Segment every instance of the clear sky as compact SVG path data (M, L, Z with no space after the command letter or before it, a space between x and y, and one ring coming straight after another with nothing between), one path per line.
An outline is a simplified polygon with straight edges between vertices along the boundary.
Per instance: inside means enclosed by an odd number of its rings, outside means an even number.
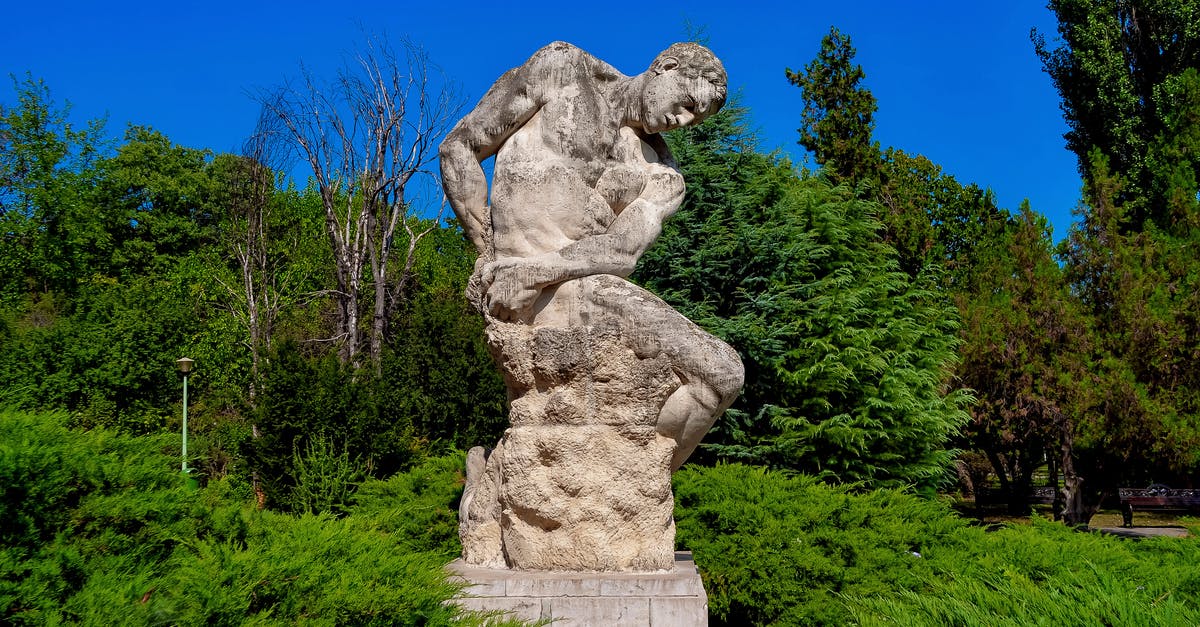
M796 145L801 93L785 80L785 68L800 69L817 54L820 40L833 24L851 36L878 104L876 138L883 144L926 156L963 182L993 188L1001 205L1014 210L1025 197L1053 223L1059 240L1072 220L1081 189L1074 156L1065 150L1058 96L1034 54L1028 33L1034 26L1053 40L1056 22L1044 3L1034 0L995 2L930 1L760 2L741 0L643 3L576 0L511 2L491 1L355 2L164 1L18 2L6 7L0 31L0 72L22 76L27 71L47 81L57 102L71 101L74 120L108 116L110 132L118 136L129 123L153 126L181 145L235 151L253 127L258 108L250 94L296 75L301 61L319 75L330 76L367 33L383 33L394 41L406 37L421 45L473 104L499 75L551 40L570 41L631 75L642 71L661 49L686 37L688 24L704 28L711 48L725 63L732 89L741 92L765 149L781 148L803 162L803 149ZM7 83L0 87L0 103L14 104L13 92Z

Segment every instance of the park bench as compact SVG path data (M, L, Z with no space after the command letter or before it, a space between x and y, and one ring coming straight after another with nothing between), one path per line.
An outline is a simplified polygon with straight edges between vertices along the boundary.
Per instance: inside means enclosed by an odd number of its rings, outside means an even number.
M1200 489L1174 489L1161 485L1153 485L1147 488L1119 488L1120 506L1124 527L1133 527L1133 511L1175 511L1200 512Z

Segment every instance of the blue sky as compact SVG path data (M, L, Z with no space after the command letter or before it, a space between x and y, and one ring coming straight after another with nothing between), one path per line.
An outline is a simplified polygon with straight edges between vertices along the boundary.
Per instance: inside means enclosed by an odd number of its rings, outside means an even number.
M108 116L110 133L119 135L129 123L153 126L181 145L234 151L253 127L258 109L250 94L296 75L301 61L319 75L331 75L367 33L384 33L394 41L406 37L425 47L433 61L456 82L472 105L499 75L551 40L568 40L630 74L639 73L662 48L685 37L688 23L705 28L710 46L725 63L732 88L742 93L765 149L781 148L803 162L803 150L796 144L801 94L784 79L785 67L799 69L814 57L831 24L850 35L867 74L866 85L879 100L876 137L882 144L927 156L961 181L993 188L1001 205L1014 210L1024 197L1050 219L1060 240L1072 220L1081 189L1074 156L1065 150L1058 96L1034 54L1028 33L1034 26L1053 40L1055 21L1042 2L1027 0L1004 2L712 2L662 3L562 1L558 2L252 2L122 2L22 2L6 8L0 32L0 72L45 78L58 102L71 101L75 120ZM7 83L0 90L0 102L15 102Z

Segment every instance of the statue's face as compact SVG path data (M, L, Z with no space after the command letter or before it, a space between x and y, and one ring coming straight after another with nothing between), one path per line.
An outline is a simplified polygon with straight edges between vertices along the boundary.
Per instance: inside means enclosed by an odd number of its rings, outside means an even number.
M688 77L683 75L675 63L669 61L663 64L662 71L650 77L644 86L642 93L641 121L645 132L658 133L699 123L720 108L724 101L723 94L714 86L702 77Z

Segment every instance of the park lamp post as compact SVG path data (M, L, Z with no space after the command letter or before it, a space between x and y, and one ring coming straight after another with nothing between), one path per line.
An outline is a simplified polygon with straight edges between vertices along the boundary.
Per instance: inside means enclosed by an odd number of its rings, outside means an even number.
M195 361L187 357L183 357L175 361L179 369L183 376L183 415L182 438L182 456L181 469L183 474L187 475L189 472L187 465L187 446L188 424L188 390L187 385L189 372L191 371Z

